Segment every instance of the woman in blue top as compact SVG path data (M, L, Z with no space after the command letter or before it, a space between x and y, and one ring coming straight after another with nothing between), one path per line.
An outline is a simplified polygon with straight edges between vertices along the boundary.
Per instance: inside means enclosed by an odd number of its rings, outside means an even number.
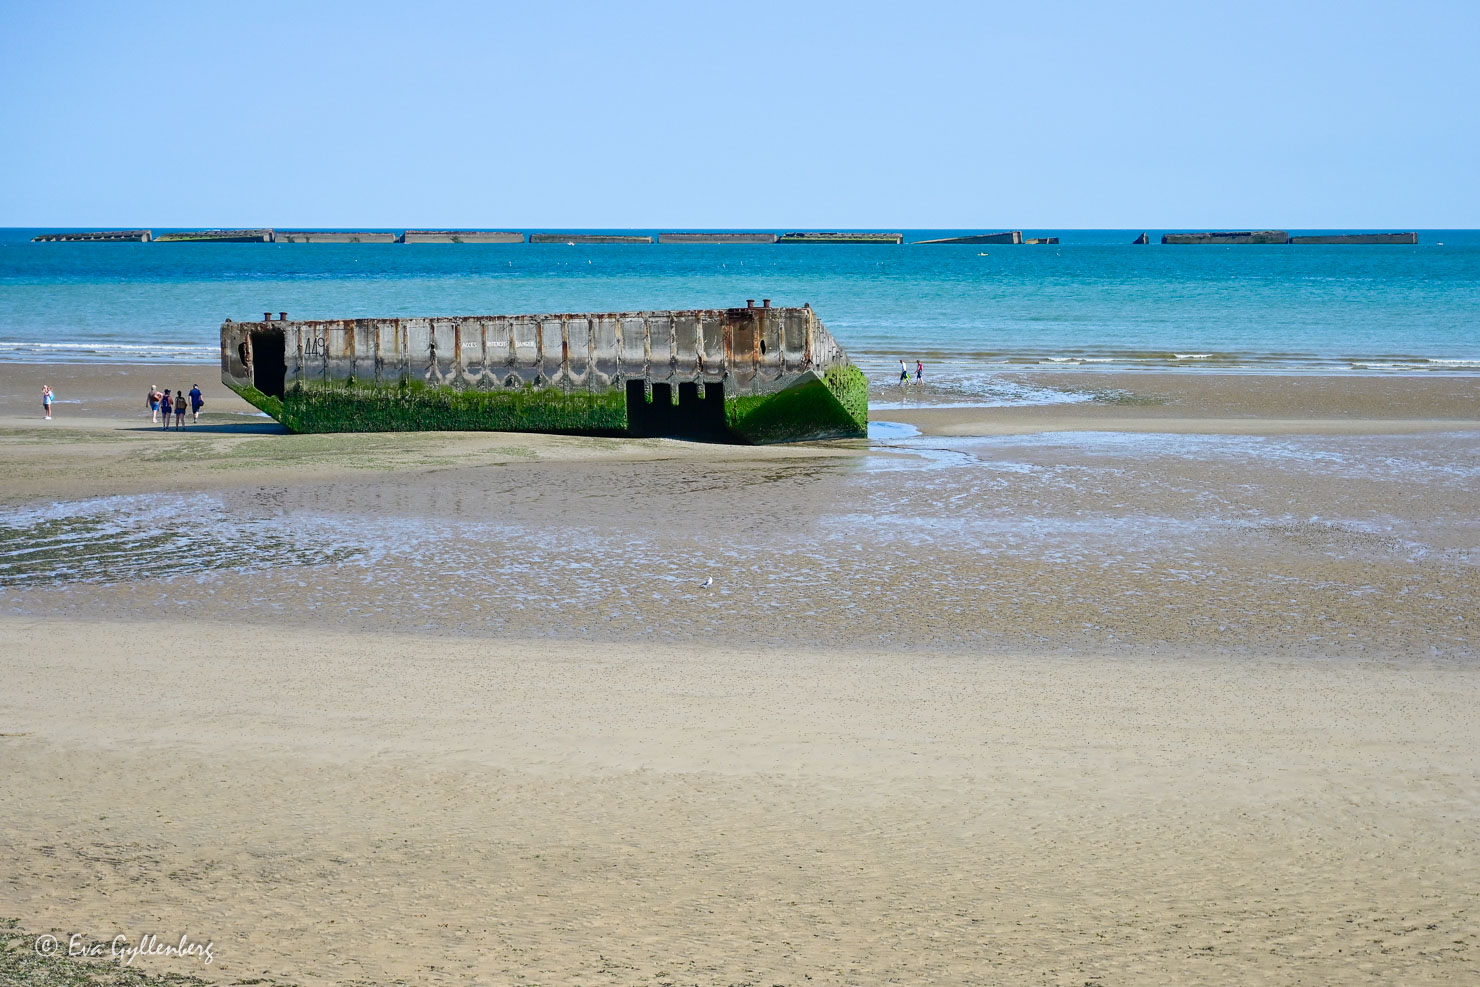
M170 390L166 388L160 402L160 409L163 419L163 428L168 429L170 426L170 417L173 411L173 403Z

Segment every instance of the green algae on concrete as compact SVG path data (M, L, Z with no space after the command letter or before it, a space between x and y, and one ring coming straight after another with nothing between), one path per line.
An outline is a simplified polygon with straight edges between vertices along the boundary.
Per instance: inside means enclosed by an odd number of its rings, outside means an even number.
M620 392L565 392L556 388L523 387L500 390L477 390L431 385L410 379L391 384L370 384L348 381L298 383L289 388L282 401L279 421L293 431L303 433L393 431L453 431L462 430L519 431L585 434L622 434L627 426L625 395Z
M232 388L236 393L255 407L282 423L283 419L283 403L281 399L264 393L254 387L237 385Z
M242 396L296 433L487 430L609 435L625 435L628 425L625 393L618 391L591 394L530 387L494 391L462 390L407 379L393 384L368 384L350 381L294 384L281 400L247 388ZM726 423L736 440L758 444L821 438L864 436L867 428L867 381L861 371L851 366L831 368L823 377L812 376L780 392L726 399Z
M864 437L867 433L867 379L858 368L848 365L831 368L821 377L813 375L777 393L729 398L725 403L727 425L734 434L745 441L757 444L827 438Z

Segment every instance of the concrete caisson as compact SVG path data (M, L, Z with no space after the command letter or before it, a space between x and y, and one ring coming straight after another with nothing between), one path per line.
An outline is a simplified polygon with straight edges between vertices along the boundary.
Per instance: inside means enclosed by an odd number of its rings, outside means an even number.
M1161 241L1163 245L1192 245L1285 244L1289 242L1290 238L1287 232L1278 230L1264 230L1262 231L1228 231L1164 234Z
M340 230L318 231L278 231L273 232L273 241L277 243L357 244L391 244L397 242L397 235L391 232L379 231L348 231Z
M867 426L867 381L809 307L772 309L767 302L758 307L695 310L289 321L284 318L221 325L222 382L294 431L497 430L633 436L658 435L753 443L863 436Z
M152 238L152 231L147 229L136 230L73 232L52 234L44 234L33 237L31 242L149 242Z
M1293 245L1415 245L1419 240L1416 232L1396 233L1329 234L1321 235L1308 235L1292 236L1289 242Z

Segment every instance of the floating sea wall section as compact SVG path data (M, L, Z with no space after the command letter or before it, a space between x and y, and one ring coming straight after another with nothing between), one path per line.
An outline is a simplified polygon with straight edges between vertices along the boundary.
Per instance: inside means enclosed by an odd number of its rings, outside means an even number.
M471 230L407 230L398 238L393 238L397 242L408 244L492 244L525 243L525 237L523 232Z
M899 245L903 243L903 233L865 232L787 232L777 238L776 243L789 244L812 243L823 244L888 244Z
M1014 230L995 233L974 234L963 236L917 241L914 243L921 244L966 245L979 245L994 244L1003 245L1024 243L1022 230Z
M766 301L759 307L703 310L292 321L267 315L259 322L225 322L221 328L222 382L296 432L416 430L507 430L631 436L658 435L753 443L863 436L867 427L867 381L809 307L772 309Z
M39 235L32 238L32 242L151 242L152 230L138 230L104 231L79 232Z
M658 238L659 244L773 244L777 242L777 235L770 233L678 233L661 233Z
M1243 231L1167 234L1162 237L1162 244L1282 244L1305 245L1375 245L1388 244L1409 245L1418 244L1417 232L1305 235L1291 236L1284 231ZM1144 234L1135 243L1147 242Z
M610 234L571 234L535 233L530 235L529 243L536 244L605 245L612 244L653 244L653 237L644 235Z
M244 229L242 230L212 230L166 233L155 237L155 242L163 243L172 242L207 242L230 243L255 242L272 242L274 230L270 229Z
M1413 245L1418 243L1417 232L1403 232L1401 233L1375 233L1357 234L1292 236L1289 242L1293 244L1316 245L1381 245L1386 244Z
M387 244L396 242L397 238L396 233L386 232L358 231L273 231L273 242L282 243L383 243Z
M1165 234L1160 241L1165 245L1181 245L1186 244L1209 245L1236 244L1286 244L1291 239L1286 231L1270 230L1268 231L1236 231Z

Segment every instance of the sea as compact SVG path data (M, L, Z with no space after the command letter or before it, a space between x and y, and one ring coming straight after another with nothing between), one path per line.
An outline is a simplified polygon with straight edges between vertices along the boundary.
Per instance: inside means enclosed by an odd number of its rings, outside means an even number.
M215 362L221 322L286 311L290 319L606 311L729 307L769 298L774 306L811 305L852 358L879 382L897 375L898 359L923 362L934 379L953 381L963 394L991 392L1003 373L1055 369L1426 375L1480 373L1480 230L1422 230L1413 246L1162 246L1154 229L1149 246L1132 244L1142 230L1032 230L1024 235L1060 238L1057 245L936 245L911 242L982 231L906 229L904 245L730 245L404 244L32 243L32 236L56 230L0 228L0 362ZM661 232L656 230L528 232ZM1350 231L1290 230L1294 234Z

